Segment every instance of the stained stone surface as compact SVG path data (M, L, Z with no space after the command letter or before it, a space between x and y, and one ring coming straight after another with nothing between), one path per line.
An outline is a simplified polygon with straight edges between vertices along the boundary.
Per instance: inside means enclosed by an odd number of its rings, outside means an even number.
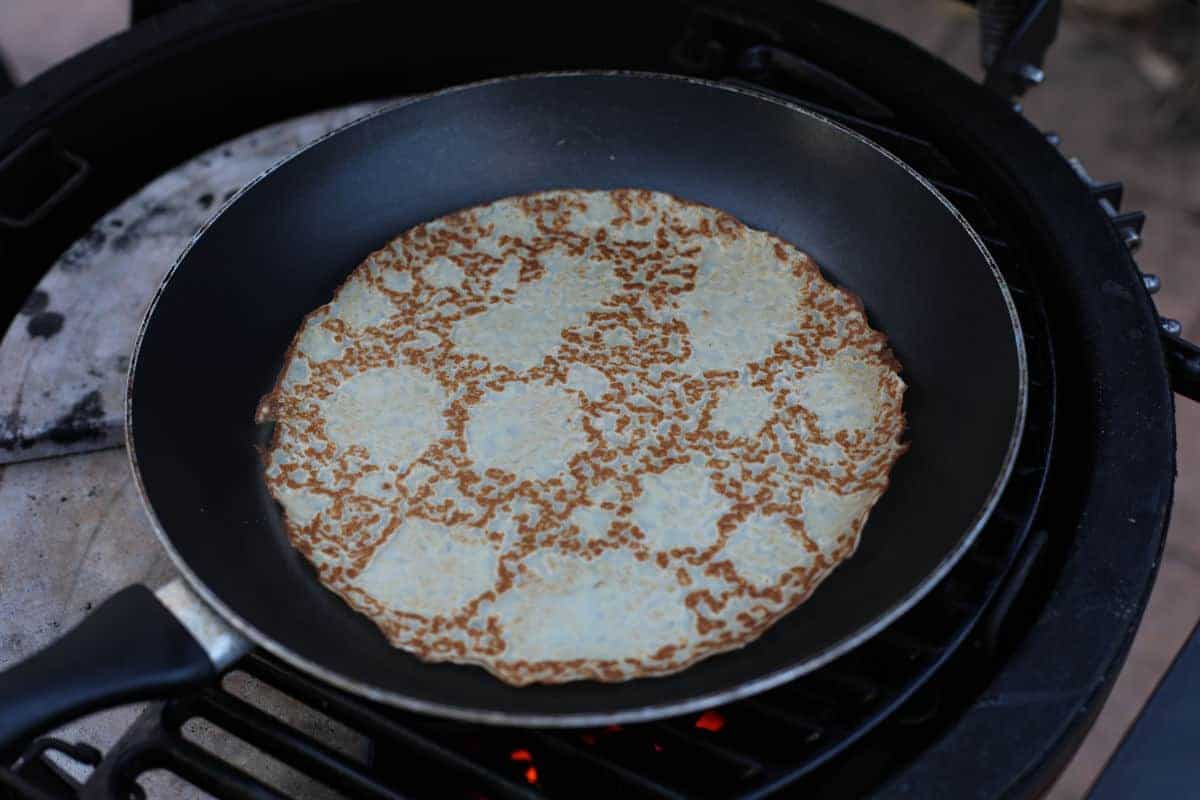
M382 102L359 104L288 121L249 134L208 151L155 180L100 219L89 232L66 251L44 277L0 343L0 464L121 445L126 376L135 335L153 293L196 231L245 183L305 144L381 106Z

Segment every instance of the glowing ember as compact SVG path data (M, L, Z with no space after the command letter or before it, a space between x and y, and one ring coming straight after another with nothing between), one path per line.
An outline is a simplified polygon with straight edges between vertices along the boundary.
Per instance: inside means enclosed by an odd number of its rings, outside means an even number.
M719 732L725 725L725 719L719 712L713 711L706 711L698 718L694 724L696 728L713 732Z
M610 725L605 728L603 732L609 733L613 733L621 731L622 729L620 725L614 725Z
M536 784L538 781L538 773L537 768L531 765L526 770L524 774L526 781L531 784Z
M595 745L596 741L596 737L591 734L582 734L580 738L585 744L589 745Z
M663 746L656 742L654 744L653 742L653 747L656 752L662 752L663 750Z
M519 749L511 752L510 755L511 760L519 762L532 762L533 758L530 752L524 749Z

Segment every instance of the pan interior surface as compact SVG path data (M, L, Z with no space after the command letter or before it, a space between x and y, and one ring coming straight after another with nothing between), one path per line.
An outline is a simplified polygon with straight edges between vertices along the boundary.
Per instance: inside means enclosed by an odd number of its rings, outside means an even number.
M657 718L752 693L822 664L872 633L914 602L969 545L1006 479L1020 431L1024 397L1023 355L1009 298L977 239L941 199L902 165L865 141L813 115L751 93L690 80L644 75L577 74L501 80L443 92L378 114L312 146L272 171L238 198L195 241L161 291L146 323L131 380L129 423L132 456L150 509L170 550L201 593L261 645L339 685L400 706L479 721L556 725ZM374 625L321 586L304 558L292 548L262 478L253 410L276 376L289 342L306 314L321 304L367 254L405 229L461 208L551 188L625 188L653 188L718 208L792 243L815 258L828 278L862 298L872 326L884 332L904 369L910 449L892 472L891 487L871 514L856 554L834 572L811 598L750 645L670 676L610 685L589 682L515 688L475 667L425 663L390 646Z

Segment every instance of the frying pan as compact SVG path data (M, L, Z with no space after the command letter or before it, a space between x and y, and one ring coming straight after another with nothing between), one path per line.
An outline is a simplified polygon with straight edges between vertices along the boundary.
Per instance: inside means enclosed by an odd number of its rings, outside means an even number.
M409 100L339 131L275 167L233 199L192 242L162 285L141 328L130 376L127 415L128 454L148 514L183 578L158 591L132 586L110 599L63 639L0 676L0 745L94 708L207 681L255 644L331 684L394 706L470 721L541 726L576 726L647 720L692 711L759 692L821 666L880 630L929 591L973 541L1007 480L1023 425L1026 375L1019 324L1004 282L975 233L933 188L904 164L861 136L788 102L738 87L657 74L573 73L498 79ZM291 337L306 313L324 303L363 256L408 227L455 210L508 196L553 188L655 188L726 210L752 226L776 233L812 255L831 279L863 298L873 326L885 331L905 371L910 449L893 471L891 487L871 514L856 555L832 574L808 601L742 650L713 657L674 675L613 685L590 682L513 688L475 667L426 663L389 646L374 625L320 585L306 560L290 546L261 476L254 405L272 385Z

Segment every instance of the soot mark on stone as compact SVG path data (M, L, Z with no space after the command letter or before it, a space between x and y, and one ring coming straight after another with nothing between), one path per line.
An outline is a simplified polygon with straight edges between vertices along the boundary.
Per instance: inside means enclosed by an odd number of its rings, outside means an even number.
M0 448L12 451L18 443L19 435L23 422L23 417L14 410L0 418Z
M49 339L62 329L64 321L63 315L57 312L49 311L42 311L33 316L27 324L27 331L31 337Z
M49 302L49 295L43 290L37 289L32 292L21 309L20 313L24 315L33 315L45 310Z
M214 196L211 192L207 192L198 197L198 203L200 207L206 209L210 208L214 201Z
M77 401L67 413L57 420L44 437L58 444L69 444L85 439L102 437L100 426L104 414L100 390L93 390Z
M148 225L158 218L170 213L174 210L168 206L159 204L147 208L142 216L132 222L118 235L113 239L112 244L113 249L119 252L125 252L134 246L144 234Z
M104 231L97 227L92 229L83 237L74 243L60 259L59 264L66 271L78 271L85 269L106 244L108 237Z

